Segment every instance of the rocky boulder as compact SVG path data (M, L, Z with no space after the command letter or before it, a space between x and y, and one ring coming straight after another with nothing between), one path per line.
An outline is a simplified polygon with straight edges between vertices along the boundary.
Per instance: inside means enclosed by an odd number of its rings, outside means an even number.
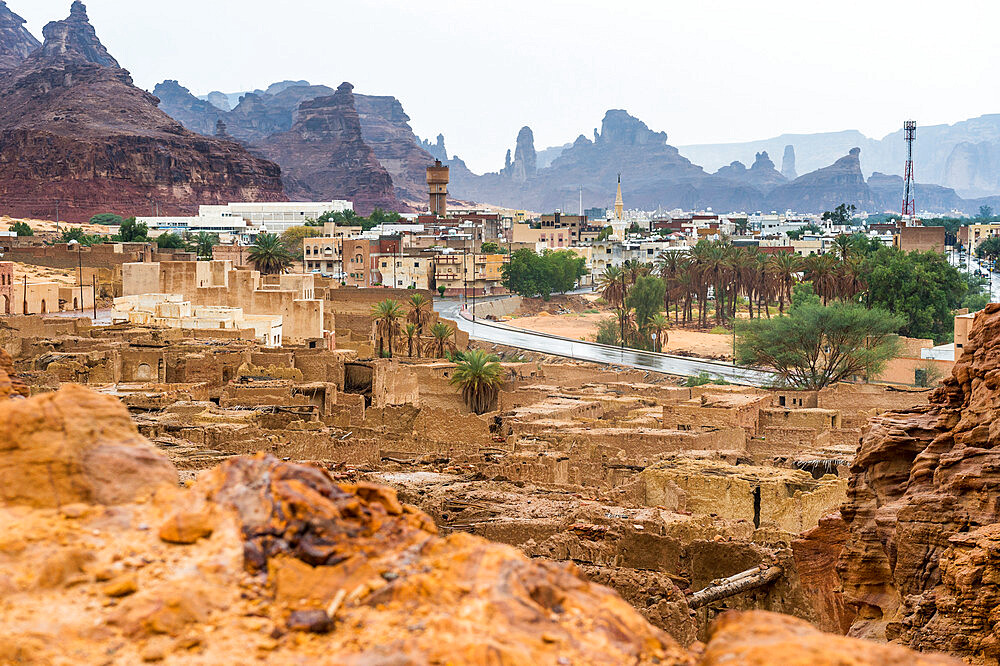
M894 641L922 650L945 650L979 663L995 663L1000 657L1000 625L995 611L1000 597L1000 559L995 526L1000 518L1000 453L994 446L1000 434L1000 305L994 303L976 316L969 341L951 376L936 390L928 406L903 412L888 413L873 419L854 462L848 500L841 511L849 532L838 566L846 603L858 613L850 628L851 635Z

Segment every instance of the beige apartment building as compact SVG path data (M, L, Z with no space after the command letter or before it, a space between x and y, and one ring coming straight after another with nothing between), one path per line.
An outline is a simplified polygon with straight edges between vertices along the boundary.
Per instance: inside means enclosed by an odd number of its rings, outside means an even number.
M306 272L318 272L340 278L343 273L343 247L344 239L340 237L317 237L304 239L303 244L303 264Z
M378 270L381 275L381 285L404 289L431 290L434 277L433 260L431 256L400 256L384 255L378 258Z

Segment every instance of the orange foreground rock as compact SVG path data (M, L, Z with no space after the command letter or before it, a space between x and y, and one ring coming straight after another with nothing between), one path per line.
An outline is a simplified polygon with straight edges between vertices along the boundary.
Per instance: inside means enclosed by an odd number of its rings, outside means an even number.
M118 401L73 385L54 394L0 403L0 498L0 663L215 664L260 662L284 664L577 664L814 663L884 664L903 657L914 664L948 663L944 658L920 658L904 650L824 635L793 619L756 613L726 616L701 659L655 628L612 591L579 578L573 567L528 559L517 550L462 533L441 537L427 514L399 502L393 490L368 484L339 485L322 470L262 456L234 459L203 475L191 488L177 488L170 464L138 435ZM793 655L809 655L812 661L794 661Z

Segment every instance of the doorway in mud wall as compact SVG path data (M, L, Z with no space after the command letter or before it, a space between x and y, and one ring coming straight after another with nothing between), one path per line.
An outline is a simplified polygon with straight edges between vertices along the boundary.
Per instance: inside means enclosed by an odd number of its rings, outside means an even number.
M366 407L370 407L372 402L373 368L371 365L363 363L345 363L344 392L350 394L356 394L364 396Z

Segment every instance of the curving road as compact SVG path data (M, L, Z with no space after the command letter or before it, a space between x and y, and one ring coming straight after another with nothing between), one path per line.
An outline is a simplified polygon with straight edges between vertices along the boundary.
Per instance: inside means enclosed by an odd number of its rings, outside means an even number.
M629 367L681 376L697 376L702 373L738 384L757 386L766 386L773 382L774 377L772 373L730 365L715 361L618 348L515 328L504 324L478 319L475 323L459 302L435 300L435 310L444 317L456 321L461 330L468 333L473 340L506 345L529 351L564 357L582 361Z

